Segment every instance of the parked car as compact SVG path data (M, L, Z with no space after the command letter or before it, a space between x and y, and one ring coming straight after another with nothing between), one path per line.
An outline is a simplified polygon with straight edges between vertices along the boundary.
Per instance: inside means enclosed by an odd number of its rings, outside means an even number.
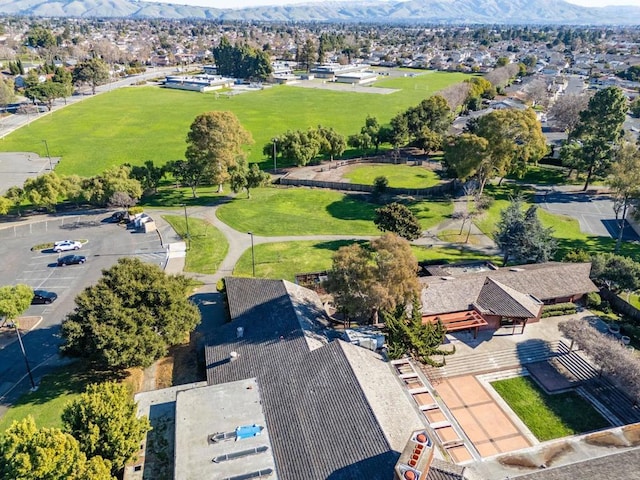
M83 264L87 261L85 256L75 255L69 255L62 257L58 258L57 263L58 266L63 266L77 264Z
M43 290L34 290L34 296L30 304L49 304L53 302L58 298L56 293Z
M82 243L77 241L71 240L61 240L63 241L58 241L54 243L53 250L58 253L64 251L78 250L82 247Z
M110 220L113 223L127 222L128 220L128 213L125 211L116 211L111 215Z

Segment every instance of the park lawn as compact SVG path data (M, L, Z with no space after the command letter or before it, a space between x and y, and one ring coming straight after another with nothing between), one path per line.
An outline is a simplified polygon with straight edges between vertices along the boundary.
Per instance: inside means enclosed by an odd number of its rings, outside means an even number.
M493 382L491 385L500 395L536 437L540 442L604 428L610 425L584 398L574 392L561 393L552 395L547 394L529 377L524 376Z
M153 207L160 207L164 208L171 207L180 207L185 204L188 206L198 206L215 204L228 195L229 188L225 184L225 188L223 192L218 192L218 185L207 185L198 187L196 191L196 196L194 199L191 188L187 187L176 186L175 182L168 180L164 180L158 189L157 193L147 197L143 197L140 202L140 206Z
M106 167L127 163L139 166L149 159L161 165L171 160L183 158L186 147L185 139L190 125L196 115L213 110L228 110L235 113L244 127L253 134L254 144L246 148L249 162L265 162L265 166L271 166L271 154L265 157L261 149L271 138L291 130L322 126L332 127L345 136L359 132L368 114L374 116L382 123L388 122L393 116L438 90L466 78L463 74L435 72L425 76L432 78L430 89L413 89L412 84L422 81L420 76L405 80L407 87L402 91L387 95L300 88L292 86L278 86L231 96L180 91L147 86L124 88L101 94L47 115L7 136L0 144L0 151L26 151L45 156L46 152L43 140L47 140L51 156L63 158L56 168L57 173L90 176L102 172Z
M269 236L332 235L380 235L381 233L374 224L375 210L381 206L365 201L366 195L348 194L331 190L300 188L262 188L253 190L251 199L241 196L219 207L217 211L218 218L238 231L252 232L257 235ZM450 200L434 201L407 202L407 205L417 217L423 229L429 229L452 215L453 205Z
M0 420L0 432L4 432L14 420L19 421L30 415L34 417L37 427L59 428L62 426L61 415L63 408L68 402L73 400L83 393L87 385L96 381L94 377L87 371L86 366L83 362L75 362L58 369L54 372L43 377L36 391L27 393L18 399Z
M178 215L164 215L163 217L174 229L179 235L187 241L189 246L186 257L185 271L206 274L213 274L218 270L219 266L227 254L229 247L227 240L219 230L207 221L191 217L188 221L190 242L187 238L187 231L185 217Z
M441 180L435 172L421 166L398 165L388 164L375 164L371 165L363 164L348 167L348 169L342 176L348 179L355 184L373 185L376 178L382 176L386 177L389 183L389 187L398 188L427 188L439 184Z
M472 75L458 72L440 72L432 70L428 71L414 70L411 71L407 70L407 77L392 77L386 78L380 77L373 86L385 88L400 89L405 97L409 98L412 104L418 105L423 99L432 95L454 83L460 83L467 79L472 77Z
M491 256L464 246L420 246L412 245L412 249L418 261L430 264L449 264L476 261L489 261L497 264L501 261L500 257Z
M260 244L254 246L256 278L284 279L294 282L296 273L309 273L327 270L331 268L333 255L340 247L352 244L356 240L340 240L336 241L297 241ZM247 249L236 264L233 272L233 276L252 276L252 259L251 250Z
M236 230L243 232L252 232L257 235L269 236L334 234L335 235L380 235L373 222L376 205L361 200L362 196L345 194L338 191L301 188L259 188L252 191L252 196L249 200L243 195L235 198L230 202L218 207L217 214L219 219Z
M529 184L546 185L552 186L555 185L573 184L580 183L577 179L568 179L568 169L540 165L536 166L531 166L527 167L527 171L522 178L517 178L513 176L506 177L516 181Z

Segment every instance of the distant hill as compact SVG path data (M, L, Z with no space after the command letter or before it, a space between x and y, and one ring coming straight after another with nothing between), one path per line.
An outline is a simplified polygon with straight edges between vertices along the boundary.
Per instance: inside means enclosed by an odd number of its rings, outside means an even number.
M282 21L367 22L465 24L523 24L626 25L637 24L640 17L640 8L617 6L594 8L581 7L559 0L432 0L386 1L374 0L323 2L272 7L259 7L239 9L221 9L149 2L138 0L0 0L0 14L52 17L113 17L182 19L187 18L227 20Z

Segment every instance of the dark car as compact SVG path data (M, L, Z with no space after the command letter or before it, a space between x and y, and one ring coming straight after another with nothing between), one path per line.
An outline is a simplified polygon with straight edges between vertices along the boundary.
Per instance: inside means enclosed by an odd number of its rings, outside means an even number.
M128 219L128 215L126 211L116 211L111 215L110 220L113 223L117 223L126 222Z
M69 255L62 257L58 258L57 263L58 266L63 266L77 264L82 264L86 262L86 258L85 256L75 255Z
M35 290L33 300L32 298L31 304L49 304L53 302L57 299L57 293L41 290Z

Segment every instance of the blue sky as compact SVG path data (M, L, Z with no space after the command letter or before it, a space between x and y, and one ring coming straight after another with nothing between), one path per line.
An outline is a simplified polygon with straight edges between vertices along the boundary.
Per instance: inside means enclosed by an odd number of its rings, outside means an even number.
M250 6L281 5L299 3L310 3L315 0L151 0L166 3L193 5L203 6L215 8L240 8ZM599 7L609 5L630 5L640 7L640 0L565 0L571 3L584 6Z

